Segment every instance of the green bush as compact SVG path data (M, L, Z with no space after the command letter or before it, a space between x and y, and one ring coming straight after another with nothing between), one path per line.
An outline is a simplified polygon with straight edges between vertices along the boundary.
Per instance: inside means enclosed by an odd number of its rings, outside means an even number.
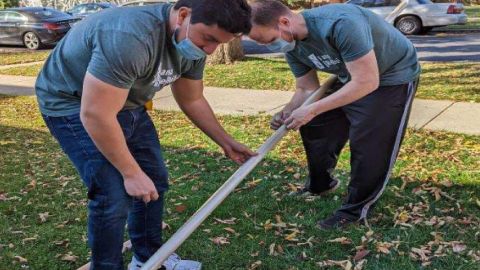
M0 0L0 9L2 9L14 7L18 7L19 5L19 0Z

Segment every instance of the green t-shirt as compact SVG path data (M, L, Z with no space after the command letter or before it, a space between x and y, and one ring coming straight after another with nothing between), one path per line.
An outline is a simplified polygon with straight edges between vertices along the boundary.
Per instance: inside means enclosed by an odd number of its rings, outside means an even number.
M84 78L87 71L97 78L104 82L120 88L128 89L129 94L123 109L132 109L142 106L153 97L156 92L181 77L197 80L202 79L205 65L205 58L193 61L183 58L176 50L172 42L172 37L168 29L169 13L172 7L169 3L136 7L125 7L110 9L92 15L75 25L59 43L49 57L39 75L35 86L38 102L42 113L49 116L65 116L80 112L80 104Z
M414 80L420 72L420 68L414 46L405 36L379 16L366 9L350 4L334 4L308 10L301 13L305 19L309 33L307 38L298 42L294 49L285 55L295 77L300 77L313 69L337 75L344 84L351 79L345 63L353 61L365 55L373 49L376 55L380 76L380 85L383 86L404 84Z

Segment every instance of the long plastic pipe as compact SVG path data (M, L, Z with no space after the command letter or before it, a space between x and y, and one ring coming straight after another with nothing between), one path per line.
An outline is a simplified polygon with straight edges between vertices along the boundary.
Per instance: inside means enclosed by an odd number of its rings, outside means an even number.
M286 125L282 125L257 151L258 155L251 158L240 167L236 171L202 206L183 226L179 228L175 234L171 236L169 240L163 244L161 248L143 265L142 270L153 270L161 267L162 263L197 229L201 224L225 199L258 164L265 156L287 133ZM337 77L333 75L302 104L304 106L312 103L321 98L324 94L333 84L336 81Z

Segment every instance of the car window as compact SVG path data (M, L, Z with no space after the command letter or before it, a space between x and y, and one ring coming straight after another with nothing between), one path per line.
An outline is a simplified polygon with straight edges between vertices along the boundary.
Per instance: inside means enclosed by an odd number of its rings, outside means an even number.
M27 20L25 16L21 15L20 13L14 12L7 12L6 21L13 22L22 22Z
M374 7L382 7L387 6L387 1L389 0L375 0L374 5Z
M386 6L398 6L401 2L401 0L386 0Z
M83 10L85 9L85 5L81 5L77 6L71 9L69 12L75 14L82 13L82 9Z
M46 9L38 10L37 12L37 10L30 13L33 17L40 19L45 19L57 17L62 17L66 15L62 12L51 9L44 8Z
M102 9L99 5L89 4L87 7L86 12L89 13L94 13L101 10Z
M376 2L379 0L364 0L362 6L367 8L370 7L374 7L376 6Z

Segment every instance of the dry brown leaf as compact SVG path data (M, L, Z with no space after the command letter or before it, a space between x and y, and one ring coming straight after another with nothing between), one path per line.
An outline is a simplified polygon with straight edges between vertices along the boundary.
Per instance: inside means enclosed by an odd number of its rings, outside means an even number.
M225 237L219 236L220 237L216 237L211 239L210 240L217 245L223 245L230 244L229 239Z
M413 253L419 256L421 261L424 262L430 261L428 255L432 252L429 250L416 248L412 248L412 253ZM415 257L414 255L413 257Z
M185 205L181 204L175 206L175 211L179 213L181 213L185 211L187 207Z
M229 227L225 227L224 230L233 234L237 233L236 232L233 228Z
M162 221L162 230L165 230L170 229L170 225Z
M223 224L227 224L230 225L235 224L235 222L236 218L232 218L223 220L218 218L214 218L214 220L218 222Z
M296 239L296 238L298 231L293 231L292 233L288 234L285 238L285 240L290 241L298 241L298 239Z
M360 249L362 250L358 250L355 255L353 259L354 261L355 262L361 263L359 262L364 260L363 259L370 253L370 251L365 249L364 249Z
M270 220L267 220L264 225L264 229L267 230L268 230L272 229L272 225L273 226Z
M393 245L392 243L384 242L377 242L376 244L376 248L377 252L380 252L386 254L390 254L390 249Z
M33 236L35 237L26 238L22 239L22 244L26 244L24 243L28 242L32 241L37 240L37 236Z
M27 259L20 256L15 256L13 257L21 263L28 263L28 260Z
M354 270L362 270L364 266L367 261L367 260L364 259L356 263L355 268L354 266Z
M341 238L337 238L330 240L326 241L332 243L339 243L343 245L348 245L352 243L353 242L349 239L345 237L339 237Z
M276 256L275 247L275 243L272 243L269 247L269 255L272 256Z
M249 268L247 269L252 270L256 269L260 267L262 263L262 261L257 261L253 263L249 266Z
M62 261L72 262L76 262L74 261L78 260L78 256L73 255L70 251L68 254L64 254L61 258Z
M317 265L321 266L319 267L334 266L338 266L342 268L344 270L351 270L352 268L352 263L348 260L337 261L331 260L325 260L327 261L318 262Z
M50 216L49 213L50 212L46 212L44 213L40 213L39 216L40 222L42 223L46 222L48 217Z
M452 248L453 252L457 253L461 253L462 251L466 250L467 246L464 244L460 242L455 242L452 244Z

